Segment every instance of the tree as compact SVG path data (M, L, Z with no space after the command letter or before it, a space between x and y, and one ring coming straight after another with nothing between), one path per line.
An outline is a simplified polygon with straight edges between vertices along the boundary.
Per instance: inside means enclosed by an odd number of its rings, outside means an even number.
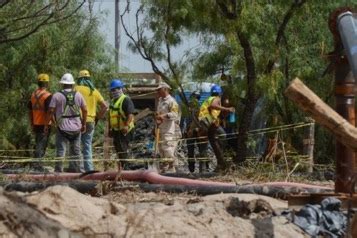
M79 70L86 68L90 70L97 86L107 84L106 77L102 77L105 72L111 72L114 66L102 35L101 36L98 29L100 20L95 16L91 10L91 5L87 8L82 8L77 10L78 5L74 3L68 3L68 5L61 15L70 17L65 19L41 26L36 32L20 40L12 41L0 44L0 82L2 86L2 92L0 96L0 115L1 125L0 129L1 139L10 143L16 148L30 148L31 144L31 135L27 115L27 103L33 90L36 88L37 83L36 78L39 73L48 73L50 76L50 89L53 93L58 87L58 82L60 78L64 73L69 72L76 76ZM7 143L0 145L0 147L7 147Z
M285 100L282 93L291 79L297 76L302 78L323 97L331 94L331 75L326 74L331 65L326 66L326 50L332 46L332 38L327 26L328 16L334 9L344 3L343 1L328 1L323 3L306 1L287 1L283 2L275 1L270 2L258 1L248 4L244 2L232 1L217 1L216 3L221 13L229 23L224 21L226 25L230 25L223 34L225 41L231 50L227 57L231 59L227 66L232 68L233 77L238 78L237 73L243 72L245 85L242 90L246 91L243 101L244 107L240 122L236 162L244 161L246 153L246 133L250 126L252 112L256 107L253 103L263 99L266 110L264 114L265 118L273 114L279 116L280 123L289 124L302 120L303 114L297 111L295 107ZM332 147L325 144L317 148L318 153L324 153ZM218 29L218 34L222 34L222 29ZM292 133L292 138L297 137ZM321 130L317 131L321 136ZM242 60L238 57L244 56Z
M42 27L62 21L75 15L85 2L85 0L83 0L78 3L70 0L60 1L30 1L24 0L16 1L4 0L0 2L0 44L21 40L37 32Z
M139 40L134 48L147 60L153 59L168 60L168 54L164 54L160 44L167 42L164 36L167 28L175 41L168 46L176 46L182 42L182 36L200 35L201 42L206 48L190 56L190 63L195 65L194 74L200 77L212 76L223 69L228 69L233 81L229 88L236 98L240 97L239 116L239 132L237 144L237 156L234 161L239 164L245 160L247 153L248 132L251 127L251 123L258 100L264 100L263 104L266 109L265 117L270 117L269 112L279 116L279 122L287 124L302 120L303 114L297 111L295 107L284 100L282 92L291 79L297 76L303 79L323 97L328 97L331 87L331 75L326 74L328 68L324 56L328 48L332 48L332 37L328 30L327 22L329 13L337 7L345 3L344 1L327 1L321 2L301 0L275 1L199 0L170 1L166 0L143 1L142 11L136 12L145 14L144 23L135 30ZM145 29L152 32L152 38L144 37ZM331 147L324 145L323 151ZM180 75L186 74L191 72L185 71ZM162 27L169 24L168 28Z
M178 10L182 2L178 1L164 1L159 4L155 4L155 1L143 1L143 3L136 11L135 31L131 32L130 31L124 20L124 16L129 13L130 5L130 1L128 0L126 9L121 15L121 22L126 34L130 39L129 47L135 52L141 55L142 58L150 62L153 71L159 75L160 75L163 80L174 88L178 88L180 97L187 106L188 102L184 94L184 90L182 86L183 79L186 73L188 67L187 63L181 60L174 59L172 52L176 47L182 44L183 36L183 26L177 23L177 17L180 18L183 13ZM163 68L158 65L161 63L167 63Z

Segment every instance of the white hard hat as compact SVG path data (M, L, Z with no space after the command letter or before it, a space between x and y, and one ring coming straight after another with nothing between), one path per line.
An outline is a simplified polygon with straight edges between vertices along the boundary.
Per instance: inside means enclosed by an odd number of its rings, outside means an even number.
M163 82L159 83L159 84L157 88L157 90L161 88L166 88L171 89L171 88L167 83Z
M74 78L73 78L72 74L68 73L67 73L63 75L59 83L62 84L72 85L75 84Z

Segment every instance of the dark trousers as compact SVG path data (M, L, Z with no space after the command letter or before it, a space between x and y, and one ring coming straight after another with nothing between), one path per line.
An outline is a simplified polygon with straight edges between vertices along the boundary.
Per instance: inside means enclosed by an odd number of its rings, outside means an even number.
M216 157L217 161L217 170L225 169L227 167L227 163L224 159L224 153L223 155L225 141L224 143L224 141L226 136L224 129L221 127L216 127L215 125L211 125L208 129L208 139Z
M42 131L36 131L35 134L35 146L34 157L37 158L43 158L45 154L48 143L50 132L46 134Z
M43 127L39 128L36 128L35 133L34 131L35 137L35 143L34 154L34 158L36 158L35 162L32 163L31 166L38 169L42 168L43 164L41 160L39 159L44 158L47 147L50 135L50 131L46 134L45 135Z
M187 138L187 144L188 156L189 160L188 161L188 165L190 172L194 172L195 168L195 162L194 157L195 159L195 147L197 146L199 150L199 157L206 157L207 155L208 143L203 139L198 139L199 136L196 130L192 135L192 138ZM204 162L200 161L199 164L199 169L201 173L205 168L207 171L208 167L208 162L206 161Z
M128 134L124 135L121 131L118 131L112 130L113 142L117 155L119 159L127 159L129 158L130 146L130 142L132 141L133 135L133 130L131 130ZM129 168L129 163L125 161L120 161L119 163L120 163L122 168L127 169Z

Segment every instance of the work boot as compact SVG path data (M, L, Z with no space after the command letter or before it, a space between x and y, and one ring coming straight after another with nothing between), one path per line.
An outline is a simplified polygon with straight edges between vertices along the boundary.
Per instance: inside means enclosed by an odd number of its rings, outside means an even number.
M169 168L167 172L168 173L176 173L176 168L174 167L176 167L174 162L169 162Z
M169 167L166 171L166 173L176 173L176 171L175 167Z
M54 171L58 173L62 173L63 172L63 168L60 166L55 166L55 167Z
M160 166L160 173L165 173L169 170L169 166L168 162L161 162L159 168Z
M161 162L160 169L160 173L176 173L176 170L173 162L163 162L162 164Z

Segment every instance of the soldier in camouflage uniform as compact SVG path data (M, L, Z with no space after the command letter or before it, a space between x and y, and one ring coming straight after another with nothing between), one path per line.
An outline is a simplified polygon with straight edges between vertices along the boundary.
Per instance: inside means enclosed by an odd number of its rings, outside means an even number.
M160 138L159 148L160 158L171 158L175 161L165 162L161 162L160 168L161 172L175 172L175 166L177 166L177 160L175 156L175 152L178 142L177 130L179 126L180 116L179 107L174 97L171 96L169 92L171 88L168 84L164 83L160 83L157 89L157 93L159 98L156 114L156 120L157 126L159 130L159 140Z

